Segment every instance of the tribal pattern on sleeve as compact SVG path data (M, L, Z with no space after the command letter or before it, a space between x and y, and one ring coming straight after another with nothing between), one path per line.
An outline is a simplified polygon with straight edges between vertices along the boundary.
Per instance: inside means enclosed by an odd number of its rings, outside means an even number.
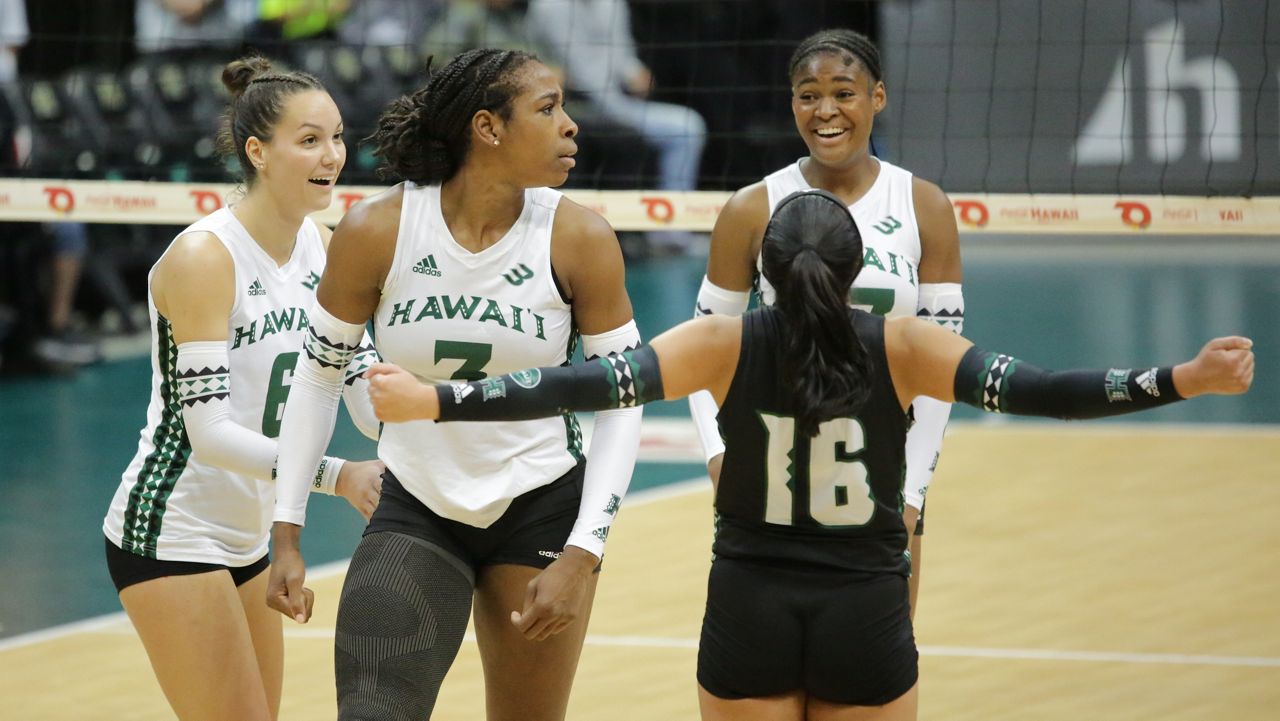
M228 398L230 391L230 370L222 366L212 369L206 367L199 370L193 369L177 371L174 378L178 398L184 407L190 407L199 402L206 402Z
M349 386L356 382L375 363L380 362L380 356L370 341L366 342L356 349L344 370L344 384ZM364 340L368 341L367 335Z
M343 369L349 364L359 349L357 344L348 345L340 341L334 341L324 336L318 334L314 325L312 325L304 342L304 350L307 356L323 368Z
M1100 418L1149 409L1181 400L1173 384L1171 367L1132 370L1128 369L1048 371L1004 354L986 352L974 346L968 349L957 367L953 389L956 400L990 412L1072 419Z

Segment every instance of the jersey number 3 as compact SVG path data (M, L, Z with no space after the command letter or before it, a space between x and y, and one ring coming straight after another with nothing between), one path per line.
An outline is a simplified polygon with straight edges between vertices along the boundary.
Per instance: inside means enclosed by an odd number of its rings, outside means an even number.
M768 433L768 443L766 467L767 489L764 520L769 523L793 526L796 521L793 502L798 483L795 450L801 443L809 443L808 493L810 517L819 524L832 527L861 526L870 521L875 509L875 502L868 481L868 470L863 459L865 448L865 432L859 420L847 418L833 419L820 425L818 435L811 439L796 436L794 418L761 413L760 417Z

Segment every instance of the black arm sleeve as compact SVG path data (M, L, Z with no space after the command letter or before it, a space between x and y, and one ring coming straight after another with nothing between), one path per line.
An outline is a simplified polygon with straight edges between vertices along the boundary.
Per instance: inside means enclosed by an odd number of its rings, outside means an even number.
M649 345L570 366L535 368L466 383L436 385L440 406L440 421L523 420L555 416L569 411L591 411L632 407L663 398L662 380L656 355Z
M1090 419L1145 410L1182 400L1174 388L1171 368L1048 371L1003 354L990 353L973 346L966 353L959 364L954 381L954 392L956 400L989 412L1052 417L1063 419Z

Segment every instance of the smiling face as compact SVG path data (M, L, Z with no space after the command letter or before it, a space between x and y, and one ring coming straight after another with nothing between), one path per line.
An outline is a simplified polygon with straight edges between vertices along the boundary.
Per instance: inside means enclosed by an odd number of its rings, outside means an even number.
M518 81L520 89L510 101L508 118L495 113L490 117L491 127L483 128L474 142L485 142L489 136L499 141L499 145L492 145L503 167L525 187L555 187L564 183L575 164L577 126L563 108L564 95L557 75L540 62L530 61L520 68Z
M307 90L289 95L268 141L253 136L246 141L246 152L251 161L259 165L257 184L265 185L274 198L290 207L305 209L308 214L329 207L335 184L346 160L347 150L342 137L343 123L340 112L330 96L325 91Z
M870 136L875 115L884 107L886 100L884 83L874 79L857 58L842 52L823 52L813 56L798 69L792 78L792 108L796 126L814 161L833 168L849 166L867 157Z

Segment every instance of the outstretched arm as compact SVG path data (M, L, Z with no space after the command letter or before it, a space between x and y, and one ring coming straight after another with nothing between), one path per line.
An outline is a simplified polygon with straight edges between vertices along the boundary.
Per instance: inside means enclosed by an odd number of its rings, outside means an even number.
M568 411L593 411L637 405L660 399L678 399L700 389L709 390L719 403L724 398L736 367L741 339L741 318L710 315L683 323L636 350L569 366L532 369L469 383L427 386L396 365L377 363L366 373L370 381L370 396L379 418L386 423L416 420L514 420L553 416Z
M948 402L959 401L990 412L1072 419L1098 418L1146 410L1201 394L1243 394L1253 382L1254 365L1251 339L1235 336L1210 340L1194 359L1171 367L1048 371L1007 355L983 351L962 338L913 318L886 322L886 349L893 380L903 407L916 395L926 395Z

